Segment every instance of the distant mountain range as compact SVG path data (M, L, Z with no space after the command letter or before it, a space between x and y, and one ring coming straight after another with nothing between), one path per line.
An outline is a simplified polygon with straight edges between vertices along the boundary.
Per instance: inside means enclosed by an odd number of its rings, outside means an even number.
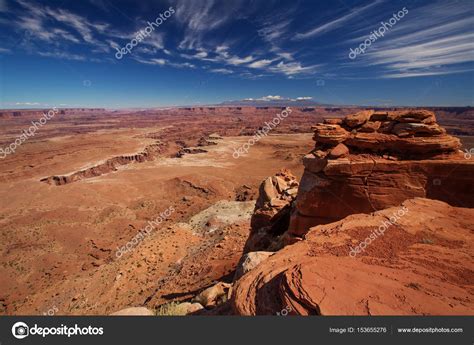
M296 99L290 98L286 98L279 96L270 96L272 95L259 98L255 99L251 98L241 100L237 100L225 101L217 105L220 106L240 106L263 107L282 107L289 106L304 107L327 106L335 106L330 104L323 104L315 101L310 97L297 97Z

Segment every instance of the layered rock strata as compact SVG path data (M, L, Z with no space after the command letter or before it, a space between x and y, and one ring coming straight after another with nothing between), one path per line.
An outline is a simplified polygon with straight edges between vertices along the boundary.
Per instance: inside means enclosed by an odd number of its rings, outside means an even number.
M328 119L313 127L316 144L314 150L303 159L305 171L301 181L296 202L292 212L288 235L302 237L311 226L333 222L355 213L368 213L396 205L409 198L420 197L442 200L454 206L474 207L474 160L467 160L460 151L460 140L447 134L445 130L437 124L435 114L426 110L407 110L388 112L378 112L367 110L339 119Z
M143 151L134 155L123 156L119 156L111 158L102 163L96 165L92 167L78 171L68 175L56 175L47 177L40 180L40 182L44 182L53 185L59 186L79 181L83 179L91 178L103 175L112 172L117 171L119 166L127 165L134 162L139 163L152 160L156 158L160 154L163 144L159 142L148 146Z

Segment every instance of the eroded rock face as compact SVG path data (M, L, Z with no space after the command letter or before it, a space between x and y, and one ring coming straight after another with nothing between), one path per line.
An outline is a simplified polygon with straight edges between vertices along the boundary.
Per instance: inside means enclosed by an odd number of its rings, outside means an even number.
M295 198L298 191L298 183L295 176L288 170L283 169L274 176L269 177L262 182L259 189L259 194L251 221L251 231L244 250L246 252L266 250L271 246L276 237L286 231L288 227L291 205Z
M158 141L156 143L145 147L144 151L134 155L124 156L119 156L111 158L102 163L101 163L89 168L75 172L69 175L59 176L51 176L41 179L40 182L44 182L53 185L59 186L75 182L82 180L99 176L115 171L117 171L120 166L127 165L133 163L141 163L155 159L160 154L164 144Z
M355 213L369 213L399 204L408 198L423 197L445 201L454 206L474 207L474 161L465 159L461 152L459 139L446 134L445 130L437 124L434 113L424 110L402 110L404 111L382 112L366 111L347 116L340 125L329 123L314 125L316 145L314 150L303 158L305 169L291 218L288 235L302 237L311 226L333 222Z
M337 222L312 228L306 235L304 240L280 250L246 274L234 284L232 306L235 313L241 315L274 315L283 310L293 315L468 315L472 313L474 302L471 289L474 282L474 209L457 208L440 201L417 198L408 200L401 205L370 214L355 214ZM398 218L380 234L381 225L393 219L394 214ZM361 242L365 242L364 249L355 253L353 248L362 248Z

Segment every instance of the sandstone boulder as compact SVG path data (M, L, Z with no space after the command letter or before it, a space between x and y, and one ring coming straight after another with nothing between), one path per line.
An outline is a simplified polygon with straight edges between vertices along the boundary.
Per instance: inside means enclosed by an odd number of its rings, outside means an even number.
M283 169L283 170L276 174L275 176L266 178L260 185L258 198L256 203L254 215L252 218L252 227L260 228L269 225L271 218L277 214L282 208L293 200L293 196L286 192L298 186L298 183L295 176L288 171Z
M376 132L380 129L382 123L379 121L371 121L363 124L359 130L361 132L365 132L369 133Z
M257 200L257 205L262 208L264 204L271 201L271 200L277 196L277 192L272 179L273 178L269 177L263 181L260 187L259 192L259 196Z
M217 305L226 301L230 295L232 284L220 282L215 285L206 289L196 296L193 301L199 303L206 308L213 307Z
M343 121L344 124L351 128L353 128L362 125L368 121L374 113L374 111L372 110L365 110L357 113L353 115L348 115Z
M326 144L334 146L341 142L342 142L348 138L349 134L345 129L338 125L318 124L317 126L313 126L312 129L315 131L314 140L319 143Z
M340 143L330 151L328 157L331 159L335 159L343 157L346 157L348 154L349 156L349 150L347 146L341 143Z
M258 251L256 252L250 252L243 255L240 260L235 273L234 281L238 279L242 276L256 267L262 262L272 255L274 254L274 252Z
M244 252L248 252L266 250L273 245L278 236L282 234L287 229L289 220L291 205L295 198L298 191L299 184L293 174L287 170L284 169L274 176L265 179L262 183L259 190L259 194L251 220L251 232L245 246Z

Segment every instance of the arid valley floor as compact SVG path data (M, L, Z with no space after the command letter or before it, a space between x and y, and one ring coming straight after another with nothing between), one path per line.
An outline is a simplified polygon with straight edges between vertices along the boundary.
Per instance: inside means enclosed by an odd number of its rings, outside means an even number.
M153 312L163 310L163 305L200 301L205 308L192 310L183 314L274 314L286 307L292 314L469 314L474 306L473 158L464 156L474 145L474 112L469 108L431 109L448 134L438 133L439 153L428 157L416 150L411 157L384 156L383 168L365 176L383 197L372 197L373 208L365 208L354 179L365 174L355 164L370 154L354 150L350 143L351 155L333 162L351 159L353 170L333 178L346 187L334 187L336 198L302 189L302 176L306 173L303 157L314 150L313 127L331 117L335 126L347 115L361 111L353 108L297 108L272 131L249 148L248 154L235 158L235 150L245 144L258 129L274 118L281 108L202 107L142 110L64 109L12 154L0 160L0 315L107 315L129 307L143 307ZM248 239L255 225L261 182L283 170L291 171L295 178L281 173L289 187L277 191L293 197L290 186L301 185L292 215L301 212L300 224L310 220L301 215L308 210L320 216L313 203L321 203L330 221L312 221L305 228L314 227L324 235L293 233L299 240L289 240L283 249ZM364 224L376 225L383 212L406 201L410 214L397 226L398 230L377 240L381 245L373 244L362 258L353 259L338 247L347 237L327 235L356 223L358 228L347 232L356 243L366 237ZM4 147L41 115L41 111L0 111L0 144ZM231 286L245 247L246 252L277 252L273 256ZM163 221L126 252L116 252L152 221L171 208ZM217 284L233 291L219 301L207 304L195 296ZM314 300L320 279L333 282L327 293L330 305ZM338 307L334 306L337 292L360 286L356 295L340 297ZM462 146L448 153L451 144L449 134L461 138ZM368 277L380 277L379 285L368 287ZM286 207L280 199L273 205L278 212ZM410 161L406 178L402 164L405 159ZM272 233L279 238L286 229L279 229ZM356 211L342 212L345 203ZM399 172L390 166L393 162L400 163ZM299 287L295 276L305 277ZM317 135L329 128L316 128ZM439 295L444 297L434 304L433 299ZM271 226L282 222L272 218ZM304 199L312 208L300 204ZM381 302L393 298L395 302Z

